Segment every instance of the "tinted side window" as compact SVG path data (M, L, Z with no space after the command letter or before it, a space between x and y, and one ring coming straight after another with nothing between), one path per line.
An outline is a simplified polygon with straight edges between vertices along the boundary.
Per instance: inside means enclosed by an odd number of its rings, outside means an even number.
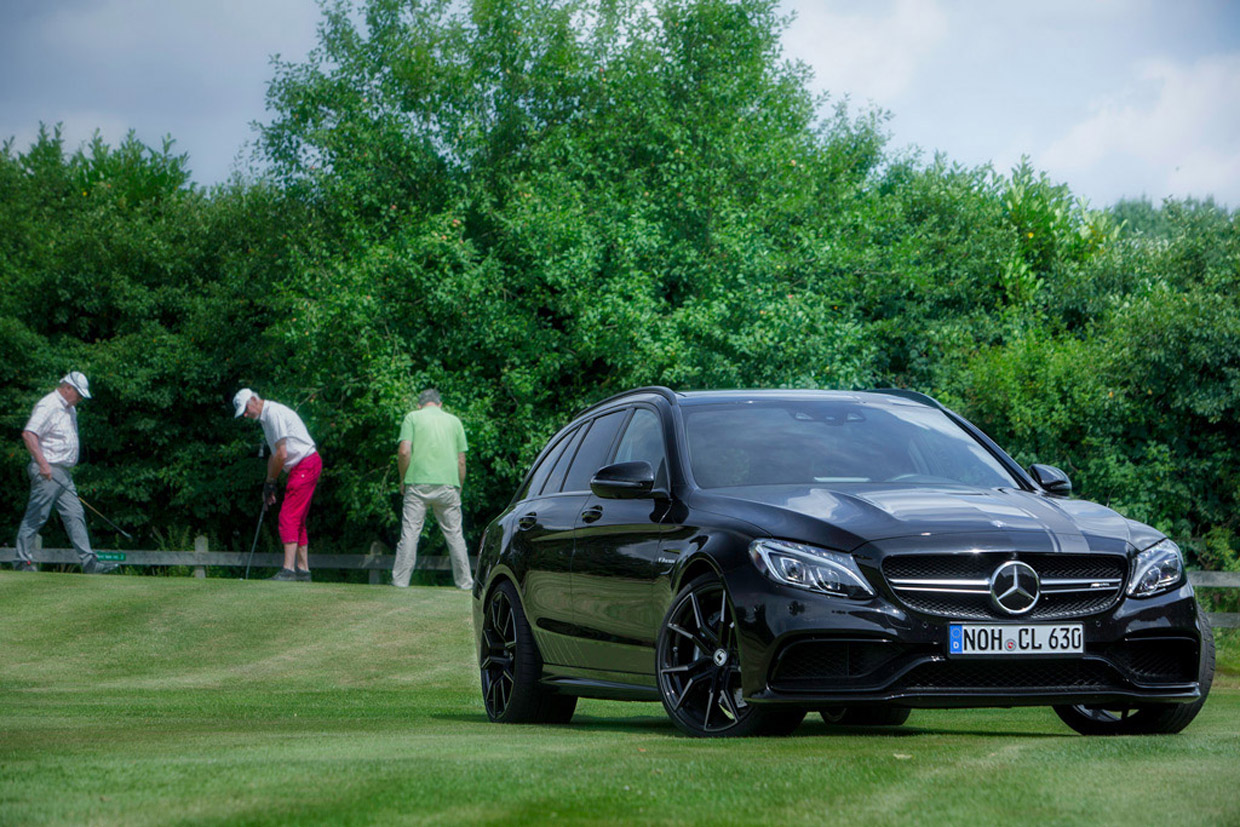
M541 490L547 478L566 448L576 434L575 430L560 439L528 477L526 485L520 490L517 499L524 499L532 493L536 496Z
M562 441L564 448L559 454L541 490L531 486L532 495L557 493L560 489L569 464L576 451L583 435L586 430L586 425L578 428Z
M629 423L619 444L614 462L622 462L643 460L649 462L655 472L657 481L664 479L665 469L665 453L662 427L658 414L646 408L638 408Z
M589 481L597 471L607 463L609 453L619 429L628 413L626 409L601 416L594 420L588 432L585 436L568 472L561 490L568 492L589 491Z

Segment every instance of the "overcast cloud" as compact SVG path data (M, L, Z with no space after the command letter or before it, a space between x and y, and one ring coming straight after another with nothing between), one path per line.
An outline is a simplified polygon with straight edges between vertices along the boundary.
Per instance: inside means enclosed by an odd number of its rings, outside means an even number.
M994 3L971 0L878 0L871 2L784 0L798 19L784 39L789 54L813 66L818 90L890 111L894 146L919 146L928 158L940 150L952 160L972 166L991 162L997 170L1008 172L1024 156L1098 207L1125 197L1214 197L1220 202L1240 208L1240 3L1217 0L1191 0L1175 3L1152 0L1054 0Z
M1206 196L1240 208L1240 4L1222 0L1043 0L1003 3L962 0L783 0L783 7L798 17L785 38L786 54L813 67L817 91L890 111L894 148L915 147L972 166L990 162L1004 172L1027 154L1035 165L1099 207L1123 197ZM313 0L1 0L0 5L0 136L14 136L19 150L29 146L40 123L62 123L70 147L99 131L112 143L133 127L144 142L155 145L168 133L189 156L196 181L209 185L227 178L251 136L250 122L265 119L264 98L272 54L301 60L313 45L320 10Z

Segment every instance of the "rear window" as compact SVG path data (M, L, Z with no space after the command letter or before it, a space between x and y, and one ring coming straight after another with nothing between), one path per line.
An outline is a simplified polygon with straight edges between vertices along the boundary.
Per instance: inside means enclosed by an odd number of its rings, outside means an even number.
M920 406L881 406L849 401L745 401L685 407L685 424L692 474L703 489L765 485L827 485L856 483L951 484L988 488L1018 486L996 457L939 410Z
M561 451L541 490L532 489L533 493L551 494L560 491L566 473L572 458L576 452L587 426L581 426L574 431L571 436L564 439L565 449Z
M544 484L553 469L576 433L576 429L560 439L528 477L526 485L519 491L517 499L524 499L530 496L538 496L541 492Z
M598 469L605 465L620 427L627 415L628 410L621 410L598 417L593 421L578 450L561 488L565 492L588 491L590 480Z

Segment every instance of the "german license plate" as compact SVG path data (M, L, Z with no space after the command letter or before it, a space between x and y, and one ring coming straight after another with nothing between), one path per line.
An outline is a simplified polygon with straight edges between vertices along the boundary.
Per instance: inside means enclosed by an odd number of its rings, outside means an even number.
M949 629L949 655L991 655L996 656L1070 654L1079 654L1084 652L1083 624L950 624Z

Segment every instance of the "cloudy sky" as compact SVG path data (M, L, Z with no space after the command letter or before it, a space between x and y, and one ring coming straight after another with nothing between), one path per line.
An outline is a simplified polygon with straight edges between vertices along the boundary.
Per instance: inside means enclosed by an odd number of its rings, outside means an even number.
M969 166L990 162L1005 171L1027 154L1034 164L1098 207L1123 197L1212 196L1221 203L1240 208L1240 2L1217 0L782 0L797 19L784 38L787 54L813 67L817 90L890 111L893 147L920 147L928 158L936 151ZM14 137L20 151L30 144L40 122L62 124L71 147L100 129L107 141L118 141L130 127L149 145L170 133L190 158L195 180L208 185L227 178L251 137L250 122L265 119L264 98L272 54L300 60L313 44L319 10L313 0L0 0L0 137Z

